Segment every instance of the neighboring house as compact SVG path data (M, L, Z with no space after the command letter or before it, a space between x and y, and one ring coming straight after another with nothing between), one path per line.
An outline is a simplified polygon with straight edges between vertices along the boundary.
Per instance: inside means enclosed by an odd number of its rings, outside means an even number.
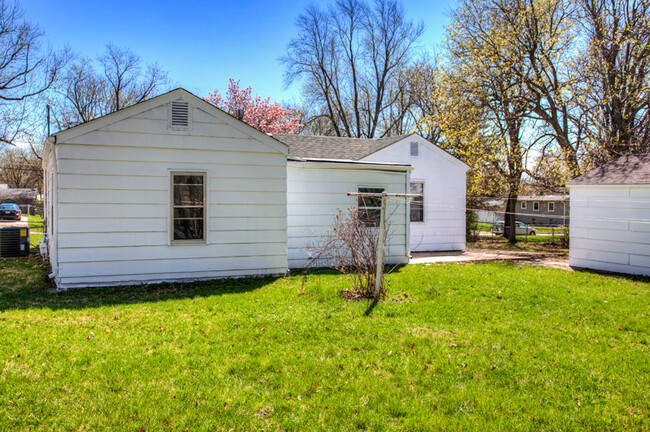
M21 205L32 205L37 198L37 189L21 188L0 188L0 203L5 202L12 202Z
M313 210L325 224L330 209L356 204L344 192L368 184L385 184L388 190L406 190L410 167L394 167L397 174L389 177L381 163L373 170L365 166L357 172L347 164L331 161L326 169L315 169L313 178L296 176L288 188L288 149L286 145L255 129L182 89L178 89L120 111L55 134L46 140L44 149L46 234L44 239L52 268L53 279L59 288L190 280L259 275L285 274L288 268L287 245L301 242L288 235L287 226ZM342 181L342 185L330 197L331 207L316 209L315 189L333 190L326 185ZM401 245L388 244L394 260L406 260L408 240L396 239ZM293 202L302 200L302 205L287 207L287 190ZM341 176L342 169L349 170L351 175ZM307 196L295 198L303 190ZM308 166L313 162L294 162Z
M517 220L530 225L568 225L569 207L569 195L544 195L542 196L522 196L518 197L516 213Z
M411 134L377 139L369 139L300 135L273 135L290 147L290 156L317 159L343 159L352 162L377 162L409 165L413 167L409 188L409 192L423 195L423 199L413 199L410 204L410 249L414 251L428 251L461 250L465 249L465 219L466 173L469 167L451 155L417 134Z
M622 156L582 175L566 184L570 191L571 209L571 222L569 262L571 266L607 271L644 275L650 275L650 154Z

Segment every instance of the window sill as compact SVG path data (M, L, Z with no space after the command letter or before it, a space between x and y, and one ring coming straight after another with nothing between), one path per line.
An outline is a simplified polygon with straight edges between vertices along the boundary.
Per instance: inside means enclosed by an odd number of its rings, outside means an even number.
M198 245L207 245L210 243L205 240L187 240L185 241L172 241L167 243L168 246L179 246Z

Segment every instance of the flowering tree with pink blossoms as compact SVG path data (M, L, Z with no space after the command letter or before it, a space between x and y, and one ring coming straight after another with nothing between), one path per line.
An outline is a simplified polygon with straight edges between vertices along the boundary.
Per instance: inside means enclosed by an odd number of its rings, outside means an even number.
M244 89L240 89L238 80L230 78L228 89L225 99L217 89L204 99L217 107L236 117L238 110L243 110L243 121L261 131L265 133L292 134L297 133L302 126L294 108L290 109L283 108L281 104L277 102L270 103L270 98L262 99L260 96L252 97L252 90L250 86Z

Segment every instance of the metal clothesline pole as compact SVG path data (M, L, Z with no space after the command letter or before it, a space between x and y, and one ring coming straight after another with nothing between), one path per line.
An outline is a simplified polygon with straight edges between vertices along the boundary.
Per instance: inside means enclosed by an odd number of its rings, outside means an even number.
M384 245L385 239L386 209L387 199L395 197L408 198L415 198L423 196L419 194L416 194L386 193L388 192L376 193L348 192L348 196L375 197L381 198L381 206L379 226L379 233L377 249L376 275L375 280L375 290L374 294L376 299L378 299L381 292L381 288L384 274Z

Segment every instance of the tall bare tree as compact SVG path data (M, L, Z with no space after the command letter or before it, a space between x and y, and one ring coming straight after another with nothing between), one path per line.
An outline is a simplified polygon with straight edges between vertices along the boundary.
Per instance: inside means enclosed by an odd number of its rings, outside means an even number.
M44 48L42 44L42 33L37 26L31 24L24 19L24 12L18 3L7 0L0 0L0 143L9 144L14 144L26 130L31 123L30 115L34 114L34 108L31 104L55 83L61 70L69 59L67 51L56 53Z
M55 108L55 118L59 128L64 129L119 110L147 99L166 89L170 85L167 73L157 64L142 65L141 59L127 48L120 48L108 43L105 53L95 61L88 58L80 58L69 67L64 75L57 96L52 103Z
M298 34L288 45L287 54L282 60L286 67L285 79L288 85L298 80L303 83L305 101L313 119L320 119L320 129L338 136L367 137L386 136L401 128L397 125L405 116L404 109L395 109L399 106L408 106L404 83L404 72L412 59L416 43L423 31L423 25L407 20L403 8L399 2L392 0L377 0L371 5L362 0L338 0L326 10L312 4L297 18ZM305 122L310 123L309 117Z
M28 149L22 147L8 146L0 151L0 182L8 185L12 188L32 188L37 189L40 193L42 190L42 169L40 161L36 155Z
M584 73L584 89L582 109L588 120L588 132L594 144L592 147L595 163L599 163L621 154L650 151L650 3L646 0L581 0L579 3L584 14L583 18L588 40L587 54L583 58L580 66Z

